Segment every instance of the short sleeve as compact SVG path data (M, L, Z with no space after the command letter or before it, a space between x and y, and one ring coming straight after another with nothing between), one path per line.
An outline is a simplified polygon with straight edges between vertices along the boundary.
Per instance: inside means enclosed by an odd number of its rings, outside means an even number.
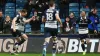
M26 18L23 18L23 21L26 21Z
M57 9L55 15L59 15L59 11Z

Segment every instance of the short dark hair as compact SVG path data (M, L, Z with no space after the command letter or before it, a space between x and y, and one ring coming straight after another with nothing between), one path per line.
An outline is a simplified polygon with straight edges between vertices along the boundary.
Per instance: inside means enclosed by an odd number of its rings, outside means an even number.
M50 1L49 3L49 7L50 5L51 7L56 3L54 1Z
M1 10L0 10L1 13L3 11Z
M25 13L28 11L26 9L22 9L21 11L20 9L20 12Z

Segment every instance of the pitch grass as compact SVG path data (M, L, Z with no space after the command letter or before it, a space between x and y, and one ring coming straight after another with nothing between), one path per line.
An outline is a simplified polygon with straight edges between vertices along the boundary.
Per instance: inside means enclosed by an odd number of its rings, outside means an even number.
M100 56L100 53L87 53L86 55L82 55L82 53L67 53L65 54L58 54L55 56ZM38 54L30 53L19 53L19 55L11 55L8 53L0 53L0 56L42 56L42 54ZM52 56L52 54L47 54L47 56Z

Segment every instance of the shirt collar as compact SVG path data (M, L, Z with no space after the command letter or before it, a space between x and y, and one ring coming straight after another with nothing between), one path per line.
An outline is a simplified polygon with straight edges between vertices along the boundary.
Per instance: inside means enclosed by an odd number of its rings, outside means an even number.
M85 18L86 20L86 15ZM82 20L82 17L81 18Z

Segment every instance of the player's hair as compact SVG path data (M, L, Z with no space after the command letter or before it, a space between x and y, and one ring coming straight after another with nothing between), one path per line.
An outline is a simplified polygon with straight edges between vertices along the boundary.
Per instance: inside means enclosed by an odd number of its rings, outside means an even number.
M28 11L26 9L22 9L21 11L20 9L20 12L25 13Z
M56 3L54 1L50 1L49 4L50 7L54 7L52 6Z
M81 13L84 12L85 12L86 15L86 11L82 10Z

